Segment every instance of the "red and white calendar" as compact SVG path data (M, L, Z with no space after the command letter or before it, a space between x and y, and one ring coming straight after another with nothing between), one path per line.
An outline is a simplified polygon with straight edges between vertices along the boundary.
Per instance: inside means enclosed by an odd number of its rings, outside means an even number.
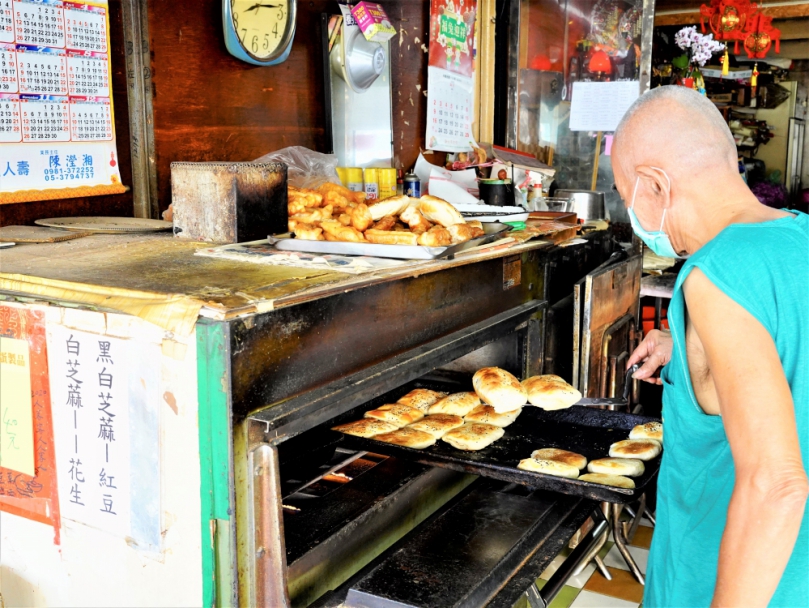
M89 3L60 0L0 0L0 204L5 203L123 192L118 166L111 92L108 6L104 0Z
M477 4L476 0L468 0L464 3L455 3L450 0L431 0L429 61L427 94L428 98L426 145L427 149L451 152L471 151L473 141L472 124L475 58L474 28Z

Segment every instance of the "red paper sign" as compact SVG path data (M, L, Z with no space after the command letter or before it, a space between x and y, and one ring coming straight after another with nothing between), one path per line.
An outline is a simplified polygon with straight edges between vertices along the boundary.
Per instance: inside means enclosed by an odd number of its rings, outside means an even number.
M34 454L35 476L31 476L11 469L0 467L0 510L54 526L54 543L59 544L60 522L53 433L45 326L45 316L43 312L0 305L0 335L8 338L26 340L28 344L31 372L31 392L34 428Z
M431 0L429 60L429 65L468 77L473 77L475 66L475 28L477 0Z

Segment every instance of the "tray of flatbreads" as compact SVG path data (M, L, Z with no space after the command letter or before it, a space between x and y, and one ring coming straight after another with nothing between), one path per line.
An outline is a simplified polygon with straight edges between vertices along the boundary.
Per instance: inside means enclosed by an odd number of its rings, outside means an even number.
M400 259L420 260L449 259L460 252L489 243L504 237L511 227L501 223L494 222L482 224L483 235L459 243L436 247L419 245L395 244L386 244L366 242L330 241L322 240L310 240L299 238L279 238L270 236L268 242L277 249L283 251L294 251L312 253L365 256Z
M476 405L470 410L464 394L473 392L471 378L457 376L450 379L422 379L385 394L331 422L328 426L342 433L352 432L366 437L345 433L340 441L347 447L404 458L424 464L470 473L536 488L603 501L626 503L635 500L647 489L659 470L661 456L659 451L644 455L641 468L633 472L616 471L632 475L632 488L606 485L613 476L603 474L614 461L622 465L613 446L637 436L637 429L646 425L660 425L657 419L633 414L576 406L555 410L547 410L526 404L513 420L504 420L501 413ZM563 450L583 457L587 464L578 463L582 479L558 476L558 471L544 471L541 467L517 468L539 451L549 449ZM399 412L397 402L402 399L413 407L407 398L417 389L440 392L452 397L449 403L432 404L424 410L425 417L417 421L397 419L406 411ZM439 440L429 440L428 434L444 436ZM588 467L591 461L598 461L599 467ZM362 425L362 429L350 428L352 424ZM362 419L370 412L376 417Z
M495 241L510 227L497 221L488 227L476 219L467 220L453 205L438 197L427 195L418 198L399 195L379 200L366 200L365 192L355 192L339 184L325 182L316 189L288 187L288 230L295 238L268 237L270 244L283 251L425 260L451 258L457 253Z

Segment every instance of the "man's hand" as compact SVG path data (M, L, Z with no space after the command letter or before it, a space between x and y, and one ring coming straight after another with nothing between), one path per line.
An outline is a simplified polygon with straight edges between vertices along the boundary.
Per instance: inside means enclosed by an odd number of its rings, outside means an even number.
M662 384L661 379L653 377L657 369L667 364L671 358L673 343L670 331L653 330L646 335L641 343L635 350L630 357L627 364L627 368L643 360L643 364L633 376L633 378L645 381L654 384Z

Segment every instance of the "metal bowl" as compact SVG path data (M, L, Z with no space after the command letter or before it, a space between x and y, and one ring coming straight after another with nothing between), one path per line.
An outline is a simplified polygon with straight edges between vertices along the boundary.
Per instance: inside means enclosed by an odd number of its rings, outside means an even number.
M571 202L569 198L552 197L548 197L544 199L545 204L547 207L548 211L557 212L566 212L571 211Z
M586 190L559 189L555 193L556 197L570 199L570 207L566 210L575 212L580 220L605 219L605 196L603 192Z

